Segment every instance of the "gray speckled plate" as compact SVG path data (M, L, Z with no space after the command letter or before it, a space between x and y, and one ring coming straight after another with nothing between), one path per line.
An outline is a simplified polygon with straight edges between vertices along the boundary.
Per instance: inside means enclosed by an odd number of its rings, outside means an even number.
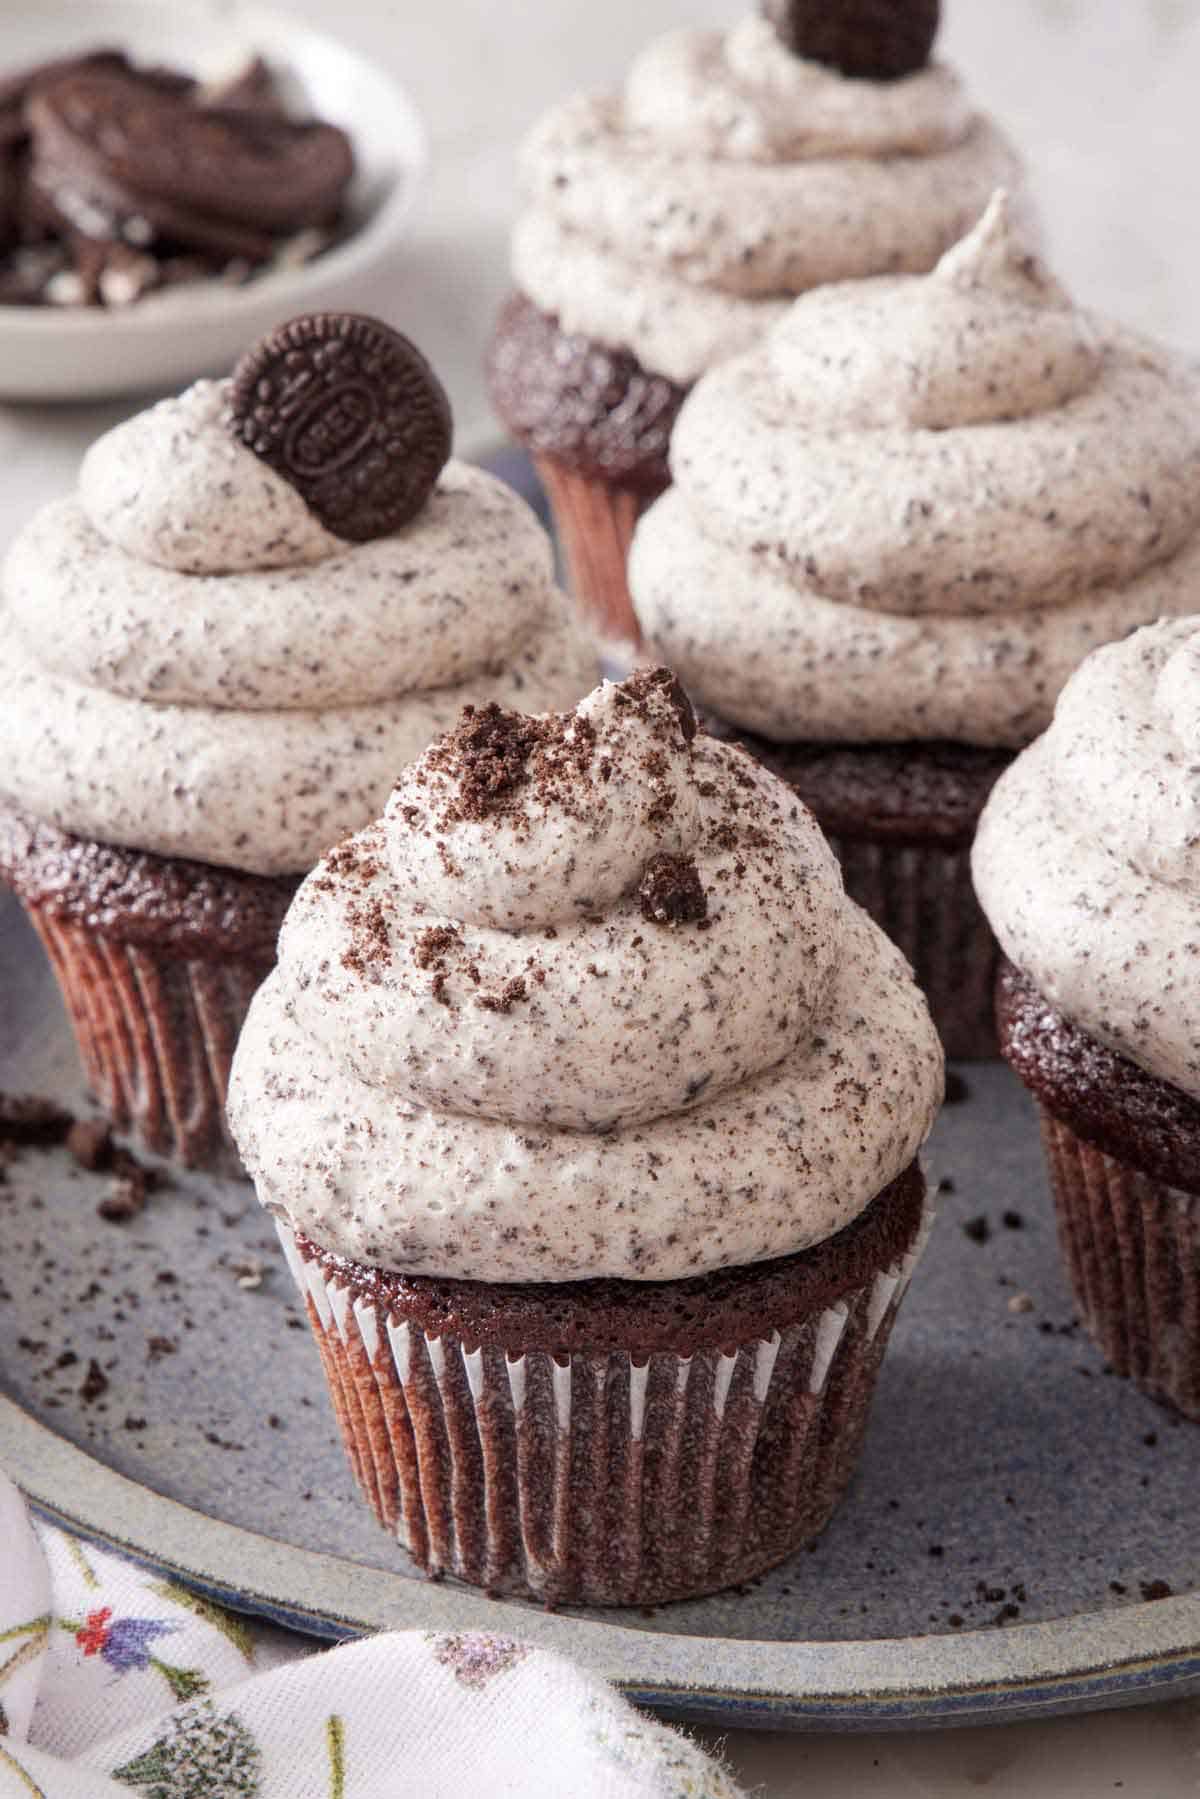
M855 1729L1019 1716L1200 1692L1200 1548L1192 1521L1199 1436L1113 1377L1076 1328L1060 1274L1033 1118L1019 1086L1000 1065L968 1068L969 1100L946 1110L928 1153L930 1179L942 1187L941 1217L886 1359L860 1474L831 1526L813 1550L738 1593L641 1612L550 1614L419 1577L358 1501L327 1407L319 1364L271 1231L248 1186L178 1176L131 1225L104 1223L94 1209L105 1184L56 1152L27 1154L0 1185L0 1458L43 1512L237 1606L330 1638L396 1625L500 1627L560 1648L650 1704L728 1723ZM71 1041L52 977L15 901L0 896L0 1087L56 1093L82 1106ZM107 1375L107 1391L88 1402L79 1389L92 1356ZM982 1215L991 1227L986 1242L962 1227ZM1165 1581L1172 1595L1147 1603L1142 1590ZM239 1271L259 1267L258 1284L239 1284Z

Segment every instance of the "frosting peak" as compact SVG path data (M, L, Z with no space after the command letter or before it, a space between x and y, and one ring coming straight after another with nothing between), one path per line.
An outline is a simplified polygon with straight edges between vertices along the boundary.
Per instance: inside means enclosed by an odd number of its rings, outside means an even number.
M457 727L407 770L389 800L383 820L390 862L399 887L436 910L504 931L597 915L636 885L646 862L659 851L688 851L697 837L697 802L689 748L695 725L689 704L667 670L600 687L572 713L535 718L497 707L469 708Z
M292 486L265 464L253 462L228 429L229 381L202 380L103 434L85 453L79 475L79 503L98 536L141 561L186 574L212 574L310 564L343 552L346 546L321 525Z
M780 378L779 406L803 404L806 428L833 432L898 428L936 430L1022 418L1062 406L1094 383L1103 353L1095 329L1045 269L1012 222L1005 196L1000 192L968 237L946 254L927 278L883 277L869 283L837 284L803 296L767 338L769 359Z
M1015 225L1008 191L998 188L974 228L940 258L933 278L972 294L982 289L995 296L1006 296L1019 305L1071 309L1071 299L1029 244L1027 235Z

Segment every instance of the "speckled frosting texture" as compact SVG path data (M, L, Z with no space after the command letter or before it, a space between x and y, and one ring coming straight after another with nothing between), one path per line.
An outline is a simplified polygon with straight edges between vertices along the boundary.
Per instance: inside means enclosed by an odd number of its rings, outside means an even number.
M201 382L102 436L83 459L78 494L43 507L14 542L4 567L0 633L0 789L24 809L70 832L125 846L269 875L305 871L336 838L376 814L396 775L472 699L547 705L569 704L594 680L594 664L553 586L551 546L528 508L507 487L480 471L451 461L418 517L395 534L352 547L323 528L291 486L235 439L226 422L227 383Z
M902 956L844 895L834 858L806 808L741 750L694 734L691 710L665 673L598 688L574 713L533 720L497 711L474 714L402 776L381 821L344 843L302 885L281 933L279 969L257 996L237 1053L229 1100L231 1125L263 1202L324 1248L372 1266L485 1280L670 1279L790 1254L840 1230L913 1159L941 1098L942 1052Z
M786 298L820 284L890 271L925 269L977 219L995 185L1021 181L1016 156L993 126L970 110L955 74L938 64L891 84L859 81L789 53L765 19L751 15L725 33L685 28L653 41L633 65L621 96L577 96L554 108L530 134L520 162L526 205L513 237L512 264L517 287L568 331L634 353L645 368L686 386L718 361L747 347L784 308Z
M1200 1099L1200 617L1160 622L1091 655L1064 688L1051 728L1002 775L983 813L973 853L973 873L981 903L1006 954L1059 1012L1101 1043L1194 1099Z
M949 741L1019 748L1046 726L1063 683L1089 650L1155 618L1194 610L1200 586L1200 370L1166 351L1078 311L1030 250L1002 192L976 227L928 276L885 277L824 288L801 298L759 347L706 376L684 403L671 440L672 487L639 522L629 564L630 589L646 638L713 712L773 741Z

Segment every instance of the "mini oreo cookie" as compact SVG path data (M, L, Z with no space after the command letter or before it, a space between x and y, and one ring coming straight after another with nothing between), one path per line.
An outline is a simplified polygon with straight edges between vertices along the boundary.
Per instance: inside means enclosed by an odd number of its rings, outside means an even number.
M424 505L451 453L452 419L448 396L427 361L408 339L379 320L352 312L301 315L278 328L243 356L232 375L233 426L241 441L291 483L328 531L353 542L386 536L410 520Z
M899 79L922 69L928 61L940 22L940 0L761 0L761 9L784 45L797 56L831 66L849 77L883 82Z

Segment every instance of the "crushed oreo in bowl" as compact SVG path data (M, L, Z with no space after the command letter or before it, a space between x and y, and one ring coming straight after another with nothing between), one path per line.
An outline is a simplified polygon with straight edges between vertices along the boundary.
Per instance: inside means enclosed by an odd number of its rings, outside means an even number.
M207 278L238 286L264 271L307 263L347 232L346 195L356 165L347 133L326 121L292 116L276 71L257 56L223 82L206 84L182 70L136 64L120 49L103 47L39 64L0 81L0 305L123 308L163 288Z

